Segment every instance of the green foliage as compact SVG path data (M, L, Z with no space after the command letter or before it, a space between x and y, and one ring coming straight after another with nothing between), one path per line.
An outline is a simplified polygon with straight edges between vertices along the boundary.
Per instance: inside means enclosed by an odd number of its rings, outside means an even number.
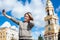
M40 33L40 37L39 35L38 40L43 40L43 38Z

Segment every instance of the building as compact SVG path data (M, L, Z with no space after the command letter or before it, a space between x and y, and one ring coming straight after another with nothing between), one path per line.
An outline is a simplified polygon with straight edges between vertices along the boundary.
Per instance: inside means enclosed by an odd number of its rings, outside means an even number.
M0 28L0 40L18 40L18 31L14 29L13 30L10 26L9 28L7 27L4 27Z
M45 18L46 24L45 28L44 39L47 40L58 40L58 32L59 26L57 24L58 17L54 14L54 9L51 1L49 0L47 0L46 4L46 8L47 16Z
M58 36L58 40L60 40L60 30L59 28Z

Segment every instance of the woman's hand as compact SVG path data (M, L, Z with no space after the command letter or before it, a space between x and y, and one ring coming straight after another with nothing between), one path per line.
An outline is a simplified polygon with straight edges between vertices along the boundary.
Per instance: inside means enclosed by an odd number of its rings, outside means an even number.
M4 9L3 8L2 13L5 17L6 13Z
M3 15L8 18L14 22L19 25L19 21L10 16L6 14L5 10L3 8L2 13Z

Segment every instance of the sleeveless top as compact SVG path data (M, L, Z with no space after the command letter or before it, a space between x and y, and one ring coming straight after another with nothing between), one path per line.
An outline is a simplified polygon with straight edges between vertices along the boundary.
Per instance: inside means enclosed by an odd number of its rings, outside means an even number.
M20 21L19 24L19 33L20 39L31 39L32 38L31 29L34 25L32 22L28 22L30 23Z

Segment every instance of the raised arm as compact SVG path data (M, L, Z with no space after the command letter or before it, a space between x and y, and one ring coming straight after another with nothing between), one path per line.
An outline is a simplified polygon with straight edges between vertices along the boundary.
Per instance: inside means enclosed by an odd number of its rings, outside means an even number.
M8 18L14 22L19 25L19 21L12 17L6 14L5 10L2 10L3 15Z

